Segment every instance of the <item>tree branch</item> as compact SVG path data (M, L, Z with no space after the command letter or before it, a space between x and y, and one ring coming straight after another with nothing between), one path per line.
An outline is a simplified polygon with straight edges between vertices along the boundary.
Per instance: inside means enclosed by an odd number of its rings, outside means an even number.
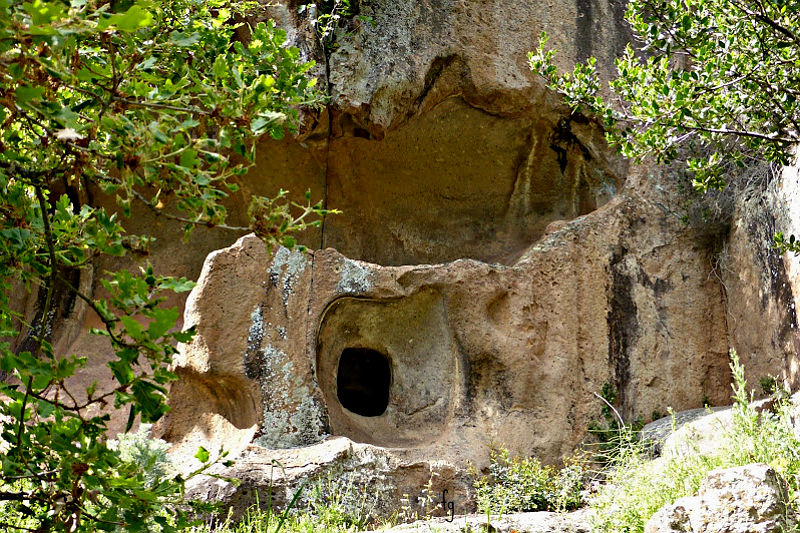
M799 46L800 46L800 37L787 28L779 24L767 16L765 12L759 13L751 10L735 0L731 0L731 3L749 16L765 24L774 30L789 38Z
M122 102L133 106L157 109L163 109L184 112L203 115L210 115L210 113L199 108L191 107L184 107L167 104L163 104L154 102L143 102L117 96L112 96L113 100Z
M42 314L42 321L39 325L40 329L33 356L37 357L42 345L47 329L47 323L50 312L56 280L57 270L54 245L52 231L50 224L47 203L40 184L34 184L35 193L40 207L43 223L46 241L50 258L50 273L45 302ZM29 376L21 407L19 424L16 441L16 451L18 456L22 459L22 438L25 422L25 414L27 401L32 391L33 379L33 375Z
M37 529L16 525L4 522L0 522L0 527L7 528L17 529L23 531L40 532L41 530L42 529Z

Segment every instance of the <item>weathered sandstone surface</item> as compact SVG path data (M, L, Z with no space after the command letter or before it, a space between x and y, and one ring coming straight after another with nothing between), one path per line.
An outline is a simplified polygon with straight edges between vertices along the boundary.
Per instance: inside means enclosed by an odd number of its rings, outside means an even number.
M331 249L302 254L279 250L272 261L264 245L252 235L210 255L186 309L185 324L197 326L198 338L183 348L177 371L182 378L173 386L173 409L164 425L166 438L193 450L198 444L241 450L251 443L272 449L312 445L331 435L392 449L404 457L443 459L463 471L468 460L481 465L491 443L502 443L514 451L556 461L587 436L586 429L599 412L591 395L609 381L617 388L625 417L644 416L667 405L690 408L705 399L726 404L729 393L723 295L716 280L708 274L709 253L680 222L668 218L640 197L619 195L603 208L565 224L529 248L515 264L506 266L465 259L442 264L390 267L355 261ZM647 218L662 217L659 232L635 231ZM389 367L387 381L373 367L383 362ZM347 361L352 355L362 362L354 366Z

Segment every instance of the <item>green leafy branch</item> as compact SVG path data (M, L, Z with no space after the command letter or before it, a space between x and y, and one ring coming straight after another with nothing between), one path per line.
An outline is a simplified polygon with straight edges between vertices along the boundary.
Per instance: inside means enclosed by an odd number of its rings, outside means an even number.
M641 47L637 52L631 44L615 63L617 74L605 90L601 87L594 59L576 66L572 72L560 74L553 63L554 51L546 50L547 36L543 33L538 50L529 55L531 67L547 80L549 87L562 93L574 112L587 112L606 130L609 142L617 146L622 154L637 161L650 156L660 163L670 163L688 153L687 167L694 175L694 186L700 190L725 187L725 166L732 162L742 167L753 153L782 166L792 161L792 148L800 137L800 45L797 40L800 28L796 14L800 8L796 0L763 1L759 0L672 0L665 2L635 0L629 4L626 16Z
M75 280L101 256L144 256L153 237L126 233L122 223L136 204L158 215L182 222L187 235L196 225L240 231L252 229L270 245L296 245L295 234L331 212L306 195L306 203L291 203L284 192L271 199L253 199L251 227L228 226L223 202L255 160L257 145L265 135L277 139L297 131L301 107L317 105L321 98L307 74L313 65L299 61L299 50L285 45L286 34L271 22L246 28L251 35L247 45L235 38L236 21L250 5L231 6L221 1L165 0L110 3L100 0L10 0L0 3L0 282L0 407L2 464L0 470L0 510L7 529L38 531L177 531L189 525L183 494L185 478L177 475L152 484L143 468L106 443L110 409L128 409L127 430L138 421L154 422L167 412L167 385L177 376L169 369L178 343L190 341L194 331L177 329L178 308L165 306L166 295L191 290L193 283L185 279L159 275L147 264L138 271L106 272L96 281L101 288L95 295L84 291ZM51 342L66 301L79 300L102 324L93 332L106 338L113 356L108 364L115 382L100 391L97 383L78 391L73 378L88 364L87 356L56 353ZM31 319L15 308L14 298L25 289L39 296L35 316ZM101 193L117 199L118 213L96 206L91 199ZM214 461L201 449L202 467L190 475L202 474Z

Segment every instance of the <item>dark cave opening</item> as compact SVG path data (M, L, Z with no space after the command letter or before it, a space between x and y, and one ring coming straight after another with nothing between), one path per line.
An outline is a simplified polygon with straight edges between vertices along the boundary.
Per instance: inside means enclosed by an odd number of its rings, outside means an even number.
M364 348L346 348L342 351L339 361L337 373L337 396L342 406L353 413L366 417L376 417L381 415L385 412L388 405L391 382L391 364L387 356L375 350Z

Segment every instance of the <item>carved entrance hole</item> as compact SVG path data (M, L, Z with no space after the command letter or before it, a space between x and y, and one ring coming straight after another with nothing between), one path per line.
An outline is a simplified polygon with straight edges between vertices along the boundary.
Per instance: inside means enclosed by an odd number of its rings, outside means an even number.
M456 346L447 322L441 295L431 288L407 296L384 300L371 300L355 298L340 298L332 303L322 318L317 339L317 380L327 408L330 433L360 442L395 448L412 447L434 442L442 437L452 417L454 406L452 400L459 372Z
M375 350L364 348L346 348L342 351L339 361L337 373L337 397L344 408L356 414L366 417L376 417L381 415L385 412L388 405L391 382L391 365L387 356Z

